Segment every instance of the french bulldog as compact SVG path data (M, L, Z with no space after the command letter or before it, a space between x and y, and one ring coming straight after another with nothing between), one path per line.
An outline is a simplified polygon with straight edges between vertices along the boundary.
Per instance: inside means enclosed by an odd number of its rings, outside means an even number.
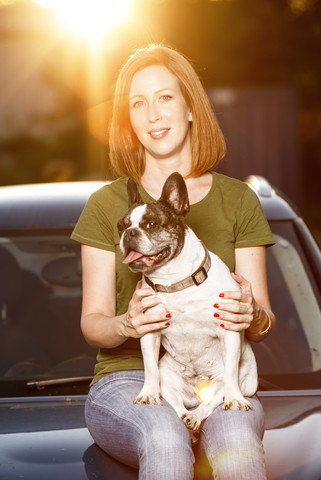
M161 299L161 304L153 307L154 311L171 312L170 327L145 335L140 339L145 371L145 381L141 391L134 401L138 404L161 405L161 397L170 403L190 431L198 431L202 422L209 416L218 405L223 404L223 409L247 410L251 408L250 402L243 397L252 397L257 389L258 380L256 362L253 352L243 332L239 333L223 329L214 317L214 304L224 301L219 296L219 292L239 290L239 286L233 279L228 268L218 256L208 250L187 225L185 219L190 207L185 181L179 173L173 173L165 182L160 199L151 204L144 204L134 180L130 178L127 185L130 209L118 223L120 238L120 249L125 262L133 272L142 272L143 287L151 287ZM201 390L204 385L210 386L211 395L202 400ZM159 361L159 355L161 342L166 351Z

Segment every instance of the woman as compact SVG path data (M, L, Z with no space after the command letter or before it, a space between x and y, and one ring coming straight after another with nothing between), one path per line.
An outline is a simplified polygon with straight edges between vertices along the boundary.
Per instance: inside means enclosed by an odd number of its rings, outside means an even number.
M159 198L164 181L174 171L180 172L186 181L191 207L186 221L209 249L217 254L229 267L234 278L240 285L241 293L221 292L223 299L239 301L215 305L216 312L212 318L225 328L236 331L245 330L248 340L262 341L273 328L275 320L269 304L266 274L266 247L274 241L256 195L242 182L211 172L225 154L225 142L201 83L189 62L173 49L155 45L134 52L121 70L115 91L114 110L110 134L110 155L112 165L119 179L95 193L89 200L72 235L74 239L82 243L83 283L82 331L88 343L99 350L93 383L86 403L86 419L89 430L98 445L115 458L139 469L139 479L189 480L193 478L194 455L187 429L171 407L164 401L162 406L134 405L133 401L141 389L144 375L138 339L149 331L169 328L170 312L149 315L149 308L159 303L150 288L142 289L138 276L129 271L119 252L119 238L116 225L127 209L127 180L130 175L138 181L141 196L147 203ZM253 410L247 412L215 410L202 426L199 444L206 454L213 470L213 478L227 479L244 478L256 480L266 478L261 441L264 421L262 407L256 397L251 399Z

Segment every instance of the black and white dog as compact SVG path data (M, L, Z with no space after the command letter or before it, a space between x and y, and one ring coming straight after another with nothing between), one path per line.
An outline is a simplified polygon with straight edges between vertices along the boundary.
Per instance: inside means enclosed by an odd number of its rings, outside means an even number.
M143 273L143 287L151 286L162 302L153 309L172 313L170 326L154 333L149 333L140 338L145 370L145 383L134 403L161 405L160 395L168 401L190 430L198 430L202 421L208 417L217 406L223 402L223 408L247 410L252 406L243 396L253 396L257 389L257 369L254 354L243 333L232 332L222 328L213 316L215 303L222 302L219 293L223 291L239 290L239 286L231 277L228 267L214 254L208 251L192 230L185 224L185 217L189 210L188 192L183 177L175 172L165 182L160 199L153 204L144 204L133 179L128 180L129 209L118 225L120 236L120 249L131 271ZM205 381L211 385L212 395L204 401L200 399L200 387ZM160 342L165 347L165 353L159 361Z

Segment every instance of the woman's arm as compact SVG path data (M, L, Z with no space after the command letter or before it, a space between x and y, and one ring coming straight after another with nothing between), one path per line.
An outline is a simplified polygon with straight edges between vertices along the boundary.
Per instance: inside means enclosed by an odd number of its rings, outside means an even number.
M246 330L246 335L249 340L258 342L264 339L275 326L275 316L271 310L268 292L266 266L266 247L260 245L259 247L239 248L235 250L235 274L232 274L233 278L239 283L241 292L221 292L226 300L231 299L236 300L240 303L223 303L219 305L220 310L224 310L220 315L220 319L224 328L237 331ZM231 324L224 324L224 319L234 323Z
M84 337L89 344L96 348L112 348L121 344L129 337L139 338L146 333L168 327L168 314L164 313L144 314L148 309L160 303L160 301L149 288L142 289L140 281L128 306L128 310L124 315L116 316L116 286L115 253L82 244L83 295L81 326Z

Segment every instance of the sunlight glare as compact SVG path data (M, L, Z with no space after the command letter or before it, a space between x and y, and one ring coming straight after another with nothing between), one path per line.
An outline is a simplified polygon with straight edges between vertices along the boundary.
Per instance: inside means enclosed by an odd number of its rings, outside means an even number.
M202 402L206 402L207 403L211 401L213 399L215 392L213 383L209 380L208 380L201 382L197 387L197 395L200 399Z
M84 37L89 41L93 41L101 39L107 32L121 22L129 13L132 0L32 0L42 7L53 9L64 27L70 33Z

